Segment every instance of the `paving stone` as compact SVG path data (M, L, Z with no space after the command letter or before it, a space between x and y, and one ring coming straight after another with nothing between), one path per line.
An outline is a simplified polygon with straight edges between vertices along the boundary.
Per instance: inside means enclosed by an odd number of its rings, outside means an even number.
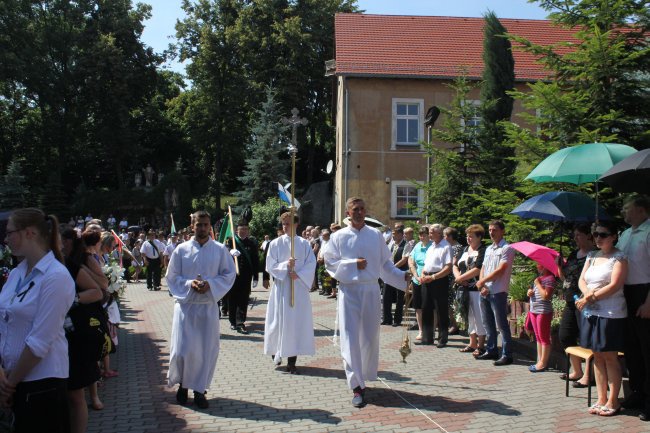
M647 426L633 412L610 418L594 417L586 413L586 390L571 390L570 398L564 397L564 383L558 379L560 372L531 375L526 368L532 361L515 355L515 365L495 368L490 361L477 361L456 349L466 346L467 338L452 335L446 349L413 346L413 351L404 365L398 351L404 331L400 328L381 326L380 381L369 384L367 407L358 409L351 406L352 395L346 384L339 349L332 342L336 303L315 293L311 294L314 317L317 353L310 357L299 357L298 364L301 375L282 374L263 353L263 326L268 292L261 288L251 292L255 301L248 312L249 336L230 331L227 320L221 320L221 350L214 379L208 392L210 407L200 411L190 402L185 408L175 403L175 388L166 387L173 302L165 290L150 293L143 284L129 284L121 305L123 322L119 330L118 352L111 356L111 367L119 371L120 376L105 381L99 391L106 408L89 414L88 433L247 432L279 433L300 432L492 432L607 431L648 432ZM417 334L410 332L412 342Z

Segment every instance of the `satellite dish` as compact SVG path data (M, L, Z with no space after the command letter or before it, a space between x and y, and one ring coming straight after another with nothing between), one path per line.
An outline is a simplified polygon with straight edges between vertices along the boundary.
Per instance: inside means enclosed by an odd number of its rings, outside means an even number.
M333 168L333 161L331 160L329 160L326 167L326 173L329 174L332 172Z

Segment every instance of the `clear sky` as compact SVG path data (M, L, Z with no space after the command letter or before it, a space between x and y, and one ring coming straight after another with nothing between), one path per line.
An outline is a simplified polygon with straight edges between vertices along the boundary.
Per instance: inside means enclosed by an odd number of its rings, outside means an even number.
M409 15L451 16L466 17L481 17L486 11L491 10L500 18L546 19L547 13L535 3L529 3L525 0L357 0L358 7L369 14ZM145 22L145 28L142 38L144 43L154 48L155 52L161 52L167 48L170 42L174 42L175 26L176 20L182 18L181 0L137 0L152 5L152 18ZM183 72L183 66L177 63L169 65L174 71Z

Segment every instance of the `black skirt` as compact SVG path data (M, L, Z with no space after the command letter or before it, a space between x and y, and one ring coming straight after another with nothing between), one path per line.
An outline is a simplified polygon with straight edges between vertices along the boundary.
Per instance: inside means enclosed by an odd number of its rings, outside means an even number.
M586 348L590 349L595 352L624 352L624 339L626 323L626 318L608 318L592 315L586 317L581 314L580 335L580 346Z

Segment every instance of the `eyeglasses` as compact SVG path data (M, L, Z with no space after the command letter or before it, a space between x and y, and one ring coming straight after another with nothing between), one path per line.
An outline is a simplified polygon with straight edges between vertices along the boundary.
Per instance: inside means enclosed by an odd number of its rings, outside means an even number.
M611 234L613 233L601 232L592 232L592 236L595 238L606 238L613 235Z

